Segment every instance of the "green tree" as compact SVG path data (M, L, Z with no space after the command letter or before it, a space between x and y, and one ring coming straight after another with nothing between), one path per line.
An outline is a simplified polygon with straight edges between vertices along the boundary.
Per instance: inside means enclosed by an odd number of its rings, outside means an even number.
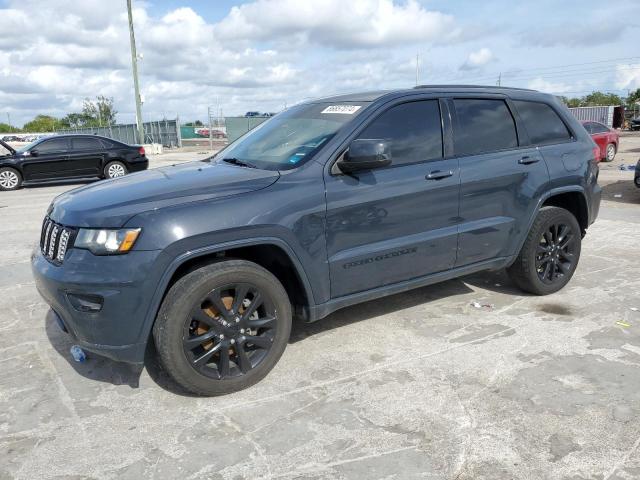
M14 133L22 131L18 128L10 125L9 124L0 122L0 132L5 133Z
M87 98L84 100L83 105L82 113L84 124L83 126L107 126L115 124L115 121L117 112L114 107L114 103L113 98L108 98L104 96L98 96L95 102Z
M46 115L37 115L34 119L29 122L25 123L23 127L23 131L36 133L37 132L52 132L56 130L61 127L60 120L54 117Z
M584 97L580 106L598 106L621 105L624 103L621 97L617 95L609 93L605 93L597 91L595 91L590 94Z
M640 102L640 87L633 92L630 93L626 100L628 104L632 104L638 102Z
M198 120L194 121L196 122L189 122L184 124L184 126L195 127L200 127L204 126L202 121Z

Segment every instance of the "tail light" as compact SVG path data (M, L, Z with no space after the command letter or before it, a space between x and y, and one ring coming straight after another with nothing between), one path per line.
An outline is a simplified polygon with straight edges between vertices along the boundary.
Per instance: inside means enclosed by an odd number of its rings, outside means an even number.
M600 153L600 149L598 146L594 146L592 149L592 153L593 157L595 163L599 163L601 160Z
M145 151L144 147L140 147L139 150L139 155L141 156L145 156Z

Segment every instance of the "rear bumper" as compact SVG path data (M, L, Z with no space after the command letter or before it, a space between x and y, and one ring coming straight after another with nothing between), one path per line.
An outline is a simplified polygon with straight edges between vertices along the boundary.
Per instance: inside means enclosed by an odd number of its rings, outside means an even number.
M591 196L591 204L589 210L590 213L589 224L592 224L596 219L599 213L600 206L601 202L602 192L602 188L599 184L595 184Z
M143 327L155 286L154 264L159 251L134 251L122 256L96 256L87 251L75 249L69 251L63 265L57 266L50 263L36 247L31 259L35 284L41 296L51 307L64 330L84 349L117 361L141 364L144 360L147 338ZM74 295L83 295L101 299L101 309L95 312L81 311L71 302Z
M143 157L143 158L128 162L128 168L131 173L140 171L147 170L149 165L149 161L147 157Z

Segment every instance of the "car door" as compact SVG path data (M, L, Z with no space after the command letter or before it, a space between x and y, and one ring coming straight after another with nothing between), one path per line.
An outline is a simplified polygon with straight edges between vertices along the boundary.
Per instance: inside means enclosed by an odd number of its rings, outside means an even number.
M438 99L427 99L391 105L361 128L350 139L384 139L390 146L392 162L390 166L346 175L327 172L325 176L327 207L326 239L331 281L331 297L335 298L451 269L455 261L458 217L459 170L457 159L444 157L443 148L443 123Z
M71 148L69 152L69 157L70 167L73 176L80 177L92 177L101 175L105 150L102 143L99 138L88 136L80 136L76 137L71 137Z
M515 255L520 240L528 227L529 221L535 209L540 193L549 180L548 171L541 155L534 146L527 146L526 135L522 131L519 138L514 115L505 98L491 97L487 98L455 98L450 101L453 109L454 129L454 151L460 162L461 187L460 196L460 223L456 268L493 259Z
M67 137L54 137L43 141L35 145L24 154L25 158L22 163L24 176L24 180L44 180L69 177L71 169L68 160L69 141Z

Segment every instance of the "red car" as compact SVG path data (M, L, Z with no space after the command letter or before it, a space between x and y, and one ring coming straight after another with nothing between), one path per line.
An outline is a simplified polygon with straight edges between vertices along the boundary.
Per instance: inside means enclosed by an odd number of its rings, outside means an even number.
M618 132L601 123L592 121L587 121L582 124L589 133L600 149L601 159L603 161L609 162L613 161L617 152L619 143L619 136Z

